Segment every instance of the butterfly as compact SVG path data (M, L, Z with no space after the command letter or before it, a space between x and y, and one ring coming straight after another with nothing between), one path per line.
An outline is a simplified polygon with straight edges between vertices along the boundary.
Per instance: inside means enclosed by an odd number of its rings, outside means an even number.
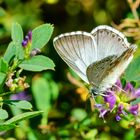
M105 91L106 91L114 85L117 80L128 66L132 59L137 46L128 42L127 39L122 33L115 29L109 26L105 25L100 25L91 31L91 33L86 32L82 31L79 31L67 33L62 34L54 38L53 43L55 48L57 52L63 60L67 63L69 67L73 69L77 75L79 75L81 79L87 83L92 87L90 91L92 95L93 96L97 95L101 95L105 96Z

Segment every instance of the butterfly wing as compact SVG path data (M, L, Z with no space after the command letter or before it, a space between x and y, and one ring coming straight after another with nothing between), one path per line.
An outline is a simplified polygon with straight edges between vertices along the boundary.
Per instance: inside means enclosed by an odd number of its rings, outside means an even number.
M76 32L74 32L62 34L55 38L54 39L54 46L57 52L66 63L81 77L84 81L88 83L88 80L86 74L86 70L89 65L97 60L97 51L96 44L94 40L92 35L90 33L78 31Z
M100 25L102 26L99 26L92 30L91 34L92 34L96 42L97 46L97 56L98 60L100 60L108 56L115 55L121 55L130 45L127 40L125 36L122 33L115 29L111 27L104 25Z
M135 45L131 45L130 47L119 56L118 57L114 56L112 56L105 58L100 61L94 63L90 65L87 69L87 75L90 83L92 84L92 80L93 82L94 80L93 85L97 86L100 91L98 92L105 91L113 85L124 71L127 67L131 61L133 57L133 53L135 52L136 48L136 46ZM91 78L91 73L93 73L94 71L94 76L93 74ZM98 70L97 68L98 66Z
M90 83L94 86L98 87L103 79L105 77L103 77L106 72L107 72L108 68L112 62L113 60L117 58L117 56L113 55L114 56L109 56L101 60L95 62L88 66L86 73L87 73L87 77L89 81L89 83Z

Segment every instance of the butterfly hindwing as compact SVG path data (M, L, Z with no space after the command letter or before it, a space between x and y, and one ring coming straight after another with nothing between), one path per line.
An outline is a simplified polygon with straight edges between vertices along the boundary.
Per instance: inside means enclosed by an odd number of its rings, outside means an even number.
M87 70L87 75L90 83L94 86L94 85L100 89L100 91L104 91L111 87L117 80L121 75L127 67L131 61L133 57L133 54L136 48L136 47L132 45L132 46L125 51L119 56L110 56L105 58L100 61L94 63L89 66ZM94 75L91 74L94 73Z
M123 53L130 45L127 40L125 36L122 33L115 29L111 27L104 25L100 25L102 26L99 26L92 30L91 34L92 34L95 40L98 47L97 53L98 57L98 60L102 59L108 56L115 55L119 55Z
M89 83L91 83L96 86L99 86L100 82L103 80L104 76L105 73L106 75L106 70L107 72L108 68L112 62L116 59L117 56L113 55L114 56L109 56L99 61L97 61L88 66L86 73L87 73L87 77L89 81Z

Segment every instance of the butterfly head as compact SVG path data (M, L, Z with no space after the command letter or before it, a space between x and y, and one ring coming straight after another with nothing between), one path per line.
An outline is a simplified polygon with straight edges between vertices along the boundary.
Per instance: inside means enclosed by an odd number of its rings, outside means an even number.
M91 88L89 94L90 92L91 97L97 97L95 96L99 95L99 89L97 87L93 87Z
M103 91L98 87L94 87L96 86L92 87L91 88L89 92L91 97L95 98L96 96L100 95L104 97L105 96L106 96L104 92L105 91Z

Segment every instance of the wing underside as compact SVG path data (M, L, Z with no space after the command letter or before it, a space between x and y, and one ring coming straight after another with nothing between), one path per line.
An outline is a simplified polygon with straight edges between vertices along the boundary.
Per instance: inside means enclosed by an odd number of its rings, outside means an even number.
M92 32L90 33L80 31L62 34L55 38L54 41L54 46L56 50L61 57L84 81L88 83L92 83L98 86L102 85L106 87L107 88L110 83L114 83L114 82L122 73L126 68L130 62L133 56L133 53L136 47L135 45L130 45L127 40L125 36L120 32L113 28L105 25L101 25L92 30ZM114 80L111 80L111 76L112 78ZM113 78L114 76L115 74L115 78ZM108 83L108 85L105 84ZM106 80L109 79L108 81Z
M100 91L104 91L111 87L117 80L121 75L127 67L131 61L133 57L133 54L136 48L134 47L136 46L132 46L125 51L119 56L110 56L92 64L87 68L87 76L90 83L94 86L94 85L100 89Z
M99 61L97 61L93 63L90 65L89 66L87 69L87 71L86 71L89 82L90 83L93 85L97 86L98 87L103 79L105 74L106 74L107 71L112 62L118 57L114 55L113 56L109 56Z
M87 77L86 74L86 70L88 66L92 63L97 60L97 50L95 42L91 34L89 33L78 31L76 32L74 32L63 34L59 36L54 39L54 46L56 50L58 53L67 64L81 77L84 81L88 83Z
M128 42L126 38L122 33L115 29L111 27L104 25L100 25L102 26L99 26L92 30L91 34L92 34L94 38L97 45L97 54L98 60L100 60L106 57L114 55L121 55L126 49L127 51L127 47L128 49L130 45Z

